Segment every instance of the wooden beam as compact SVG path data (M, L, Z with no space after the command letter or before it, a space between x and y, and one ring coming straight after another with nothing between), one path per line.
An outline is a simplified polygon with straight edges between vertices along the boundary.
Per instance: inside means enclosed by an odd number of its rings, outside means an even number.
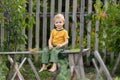
M37 79L37 80L41 80L37 72L37 71L30 58L27 58L28 61L35 75Z
M95 50L94 54L101 66L107 78L107 80L113 80L109 72L102 59L97 50L96 52Z
M31 51L24 51L20 52L0 52L0 54L40 54L44 52L42 51L30 52ZM65 50L62 52L60 53L69 54L78 54L80 52L78 51L74 52L76 51ZM87 49L83 49L82 53L84 54L89 51L88 47Z

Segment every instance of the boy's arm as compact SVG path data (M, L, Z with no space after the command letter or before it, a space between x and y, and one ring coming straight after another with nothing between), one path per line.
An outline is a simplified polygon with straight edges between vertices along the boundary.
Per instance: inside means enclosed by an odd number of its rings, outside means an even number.
M49 46L49 49L52 49L53 47L52 42L52 38L50 37L48 42Z
M66 38L64 43L60 45L65 46L68 44L68 39Z
M67 45L68 43L68 38L66 38L64 43L60 44L57 45L57 48L59 48Z

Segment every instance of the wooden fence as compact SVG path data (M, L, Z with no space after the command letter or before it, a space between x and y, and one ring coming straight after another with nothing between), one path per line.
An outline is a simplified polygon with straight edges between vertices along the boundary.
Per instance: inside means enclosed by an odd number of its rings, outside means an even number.
M26 34L28 35L27 45L28 43L28 48L36 47L41 49L46 46L47 46L49 36L50 32L50 30L54 28L54 24L53 19L54 15L58 13L62 13L65 17L65 23L64 28L68 30L70 38L69 43L70 43L72 47L70 48L76 48L78 45L79 43L79 47L77 48L81 48L82 45L83 47L83 43L84 37L87 36L87 42L86 40L87 46L87 48L91 49L91 34L92 24L92 20L88 20L87 24L84 17L92 13L93 13L94 6L95 0L93 3L93 0L34 0L28 0L28 11L31 16L35 13L35 26L32 27L28 32L28 33L24 32L27 30L25 29L23 30L23 34L27 33ZM99 50L99 36L98 34L99 30L100 22L97 20L94 25L95 25L95 37L94 50L100 51ZM2 43L4 40L4 34L5 36L4 29L2 27L4 26L4 22L3 20L1 25L0 23L0 37L1 35L0 42L1 42L0 45L2 45ZM108 0L104 0L104 3L107 9ZM84 28L86 28L86 30L87 34L85 36L84 31ZM24 51L24 49L26 45L23 45L22 47ZM84 73L80 75L83 77L84 80ZM33 5L33 1L37 3ZM82 58L81 56L80 58L81 62L82 62ZM89 57L90 52L89 50L88 55ZM35 10L32 9L35 8ZM81 63L81 64L82 66L83 64ZM86 23L86 27L85 25Z
M28 48L34 47L41 48L47 46L47 42L49 37L50 31L50 30L54 28L54 25L53 18L56 13L62 13L65 17L65 29L67 29L69 33L70 39L69 41L72 47L73 48L74 48L80 43L82 45L83 42L78 42L80 41L78 40L82 41L84 36L84 25L87 29L87 39L86 44L87 42L87 47L90 48L91 44L91 30L92 22L93 21L89 20L86 27L85 24L86 20L85 22L84 16L85 16L92 13L93 11L91 10L95 7L92 6L94 5L92 0L84 0L83 2L79 0L39 0L33 1L35 0L29 0L28 3L28 11L30 15L35 14L35 26L31 26L33 27L26 33L28 36L28 42L27 40ZM1 39L0 37L1 46L4 39L4 29L1 27L5 25L3 24L1 24L0 27L1 28L0 31ZM96 49L98 49L98 37L97 33L96 33L95 46ZM96 32L98 31L99 27L99 22L96 22ZM23 34L25 34L26 28L24 31L23 29ZM33 5L33 2L35 2L37 3ZM35 9L33 12L33 8L35 8ZM106 1L108 0L104 0Z

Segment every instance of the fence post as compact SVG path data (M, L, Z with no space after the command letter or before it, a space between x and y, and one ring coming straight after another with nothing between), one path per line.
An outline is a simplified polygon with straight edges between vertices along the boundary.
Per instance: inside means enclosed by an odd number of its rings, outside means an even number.
M99 51L95 51L94 54L101 66L106 75L107 79L108 80L113 80L111 76L104 63L101 57L98 52Z

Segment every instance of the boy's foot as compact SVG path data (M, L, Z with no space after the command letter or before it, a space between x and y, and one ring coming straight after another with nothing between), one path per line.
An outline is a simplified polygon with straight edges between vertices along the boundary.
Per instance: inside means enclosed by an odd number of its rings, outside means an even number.
M56 67L53 67L47 71L54 72L58 69Z
M47 68L45 67L43 67L38 71L41 72L45 70L47 70Z

